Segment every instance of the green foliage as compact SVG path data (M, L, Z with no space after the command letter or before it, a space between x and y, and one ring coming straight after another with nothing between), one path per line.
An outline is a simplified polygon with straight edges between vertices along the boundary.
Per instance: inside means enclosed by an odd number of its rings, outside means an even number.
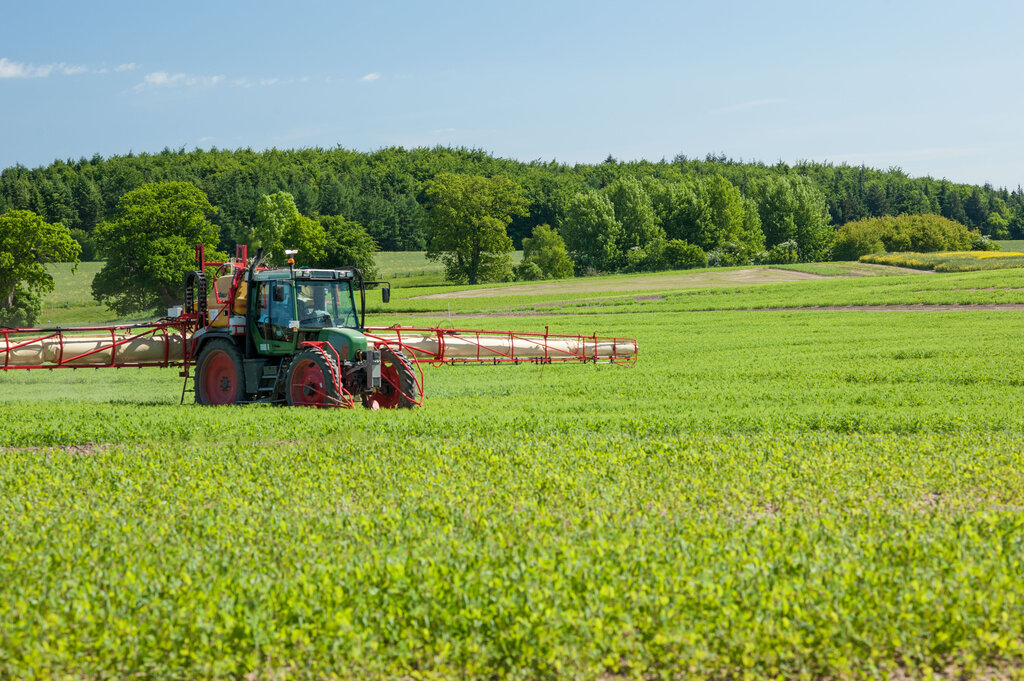
M526 279L523 273L529 270L529 276L535 278L564 278L573 276L573 265L568 255L565 242L560 235L547 224L543 224L535 227L532 232L532 237L523 239L523 261L517 268L517 279ZM533 268L529 268L530 263L536 264L541 277L534 277Z
M861 256L885 252L882 236L885 231L885 226L883 222L877 219L870 219L845 224L838 229L832 249L832 260L841 261L858 260Z
M791 240L777 244L767 251L756 257L759 264L792 264L799 261L799 247L796 241Z
M81 249L80 258L82 262L91 262L97 260L98 251L98 247L92 235L81 229L72 229L68 231L72 237L79 245Z
M720 266L742 266L754 264L753 263L756 252L752 251L745 243L740 243L732 241L723 244L719 247L707 253L708 265L717 267Z
M214 251L218 240L217 228L205 218L215 210L200 190L188 182L163 182L144 185L125 194L118 202L115 216L96 227L95 234L101 255L107 259L105 265L92 282L93 295L96 300L121 315L175 305L181 301L184 277L189 270L195 269L195 244L206 244L208 260L223 259L223 255Z
M513 244L507 233L506 228L514 216L527 214L527 204L520 187L505 177L492 178L441 173L428 183L425 191L428 201L428 212L430 223L427 257L444 263L449 281L474 284L484 281L503 281L511 277Z
M365 278L372 279L380 275L375 260L376 244L363 227L340 216L319 216L317 220L325 232L326 254L320 265L331 268L355 266L361 270Z
M801 262L812 262L826 259L830 253L834 236L824 196L809 180L797 177L767 177L752 183L749 193L756 203L765 240L765 245L770 248L787 241L796 242Z
M653 243L664 239L664 232L656 223L652 204L642 185L637 179L630 177L620 177L604 191L613 207L615 218L620 225L618 250L625 252L635 249L646 249Z
M1001 250L1000 244L987 236L972 231L970 234L970 250L975 251L997 251Z
M535 281L544 279L544 273L539 264L533 260L525 260L514 267L515 279L518 281Z
M706 267L709 263L706 253L698 246L679 239L672 239L667 241L662 255L665 266L669 269L685 269Z
M426 246L424 186L440 172L492 177L505 175L523 187L530 215L514 216L507 233L516 245L539 223L559 226L564 209L578 192L608 187L621 177L635 178L644 185L659 224L674 238L682 238L666 220L664 206L658 207L663 188L675 188L699 178L724 177L749 198L753 183L771 177L805 178L824 195L833 225L881 215L940 213L991 236L1024 237L1024 191L960 185L927 177L912 179L896 167L887 170L818 163L783 164L741 163L717 155L698 160L680 156L670 162L608 162L591 165L535 161L527 163L493 157L479 150L437 147L412 149L388 148L365 154L341 148L255 151L249 150L167 150L157 153L62 161L32 170L18 165L0 171L0 208L31 209L48 220L90 233L103 220L112 218L119 197L147 182L188 181L201 188L218 211L210 218L219 228L224 247L247 241L261 195L289 192L302 215L341 215L362 225L383 250L421 250ZM985 222L973 223L963 208L970 200L972 214Z
M78 262L81 248L63 224L48 224L43 218L30 211L22 210L10 210L0 215L0 326L17 327L30 326L34 324L41 310L40 296L53 290L54 283L45 265L51 262Z
M286 250L297 250L296 262L315 264L323 262L327 257L328 237L323 226L315 220L299 213L293 196L285 191L262 196L257 206L255 220L250 236L250 246L254 247L262 246L268 263L279 266L285 264L287 260Z
M682 192L679 203L675 206L669 218L672 225L672 235L685 239L707 251L718 249L728 242L744 245L748 250L758 250L763 247L764 240L756 212L751 211L754 207L743 199L738 188L722 176L715 175L707 178L697 178Z
M616 219L613 205L606 195L592 191L577 193L569 202L565 209L558 231L563 238L577 274L583 274L589 270L600 271L616 271L624 262L624 256L620 245L623 239L621 225Z
M937 215L902 215L895 217L872 218L843 225L838 231L833 249L833 258L837 260L851 260L867 255L884 252L928 252L970 250L976 242L980 246L985 246L985 242L976 239L964 225Z

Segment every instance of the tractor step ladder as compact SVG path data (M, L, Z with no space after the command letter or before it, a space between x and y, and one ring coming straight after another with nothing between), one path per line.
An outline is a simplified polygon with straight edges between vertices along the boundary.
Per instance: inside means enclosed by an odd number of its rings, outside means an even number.
M273 394L279 379L282 373L283 363L276 365L265 365L262 369L257 388L258 394Z

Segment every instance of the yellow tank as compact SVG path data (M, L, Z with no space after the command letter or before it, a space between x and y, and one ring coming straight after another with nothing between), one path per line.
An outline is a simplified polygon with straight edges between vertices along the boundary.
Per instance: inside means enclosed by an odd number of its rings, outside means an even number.
M215 292L211 291L207 299L207 307L211 315L211 325L215 327L228 327L230 314L225 314L220 307L230 294L233 275L228 273L218 278L215 283ZM238 287L231 314L238 315L246 315L247 295L247 283L243 280ZM218 305L217 294L222 302Z

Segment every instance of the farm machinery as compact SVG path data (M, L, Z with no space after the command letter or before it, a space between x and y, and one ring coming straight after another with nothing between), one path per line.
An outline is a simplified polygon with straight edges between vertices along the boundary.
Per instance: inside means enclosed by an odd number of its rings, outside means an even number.
M593 336L429 327L375 327L366 325L366 290L379 287L384 304L390 300L390 283L366 280L358 268L326 269L296 267L291 256L286 267L265 267L262 250L250 261L245 245L227 262L207 262L203 245L196 246L197 269L185 275L184 305L169 309L167 317L150 323L93 327L13 329L0 327L0 370L123 367L178 367L183 380L182 403L191 383L197 404L220 405L264 402L321 407L409 408L423 404L423 364L518 363L604 362L629 365L636 361L638 348L634 339Z

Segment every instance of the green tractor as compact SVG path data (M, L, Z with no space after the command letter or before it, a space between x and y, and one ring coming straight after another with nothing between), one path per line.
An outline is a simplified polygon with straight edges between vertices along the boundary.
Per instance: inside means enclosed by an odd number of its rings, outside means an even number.
M422 402L422 389L411 360L400 349L368 339L365 330L366 288L381 286L383 303L390 300L390 285L383 281L366 281L358 268L330 269L296 268L290 257L288 267L263 267L262 251L247 267L244 249L237 261L221 263L211 293L206 294L206 264L201 247L196 249L201 268L186 276L184 313L198 319L198 326L189 339L183 376L188 378L188 358L195 358L194 392L197 404L216 405L262 402L315 407L353 407L357 401L369 408L410 408Z

